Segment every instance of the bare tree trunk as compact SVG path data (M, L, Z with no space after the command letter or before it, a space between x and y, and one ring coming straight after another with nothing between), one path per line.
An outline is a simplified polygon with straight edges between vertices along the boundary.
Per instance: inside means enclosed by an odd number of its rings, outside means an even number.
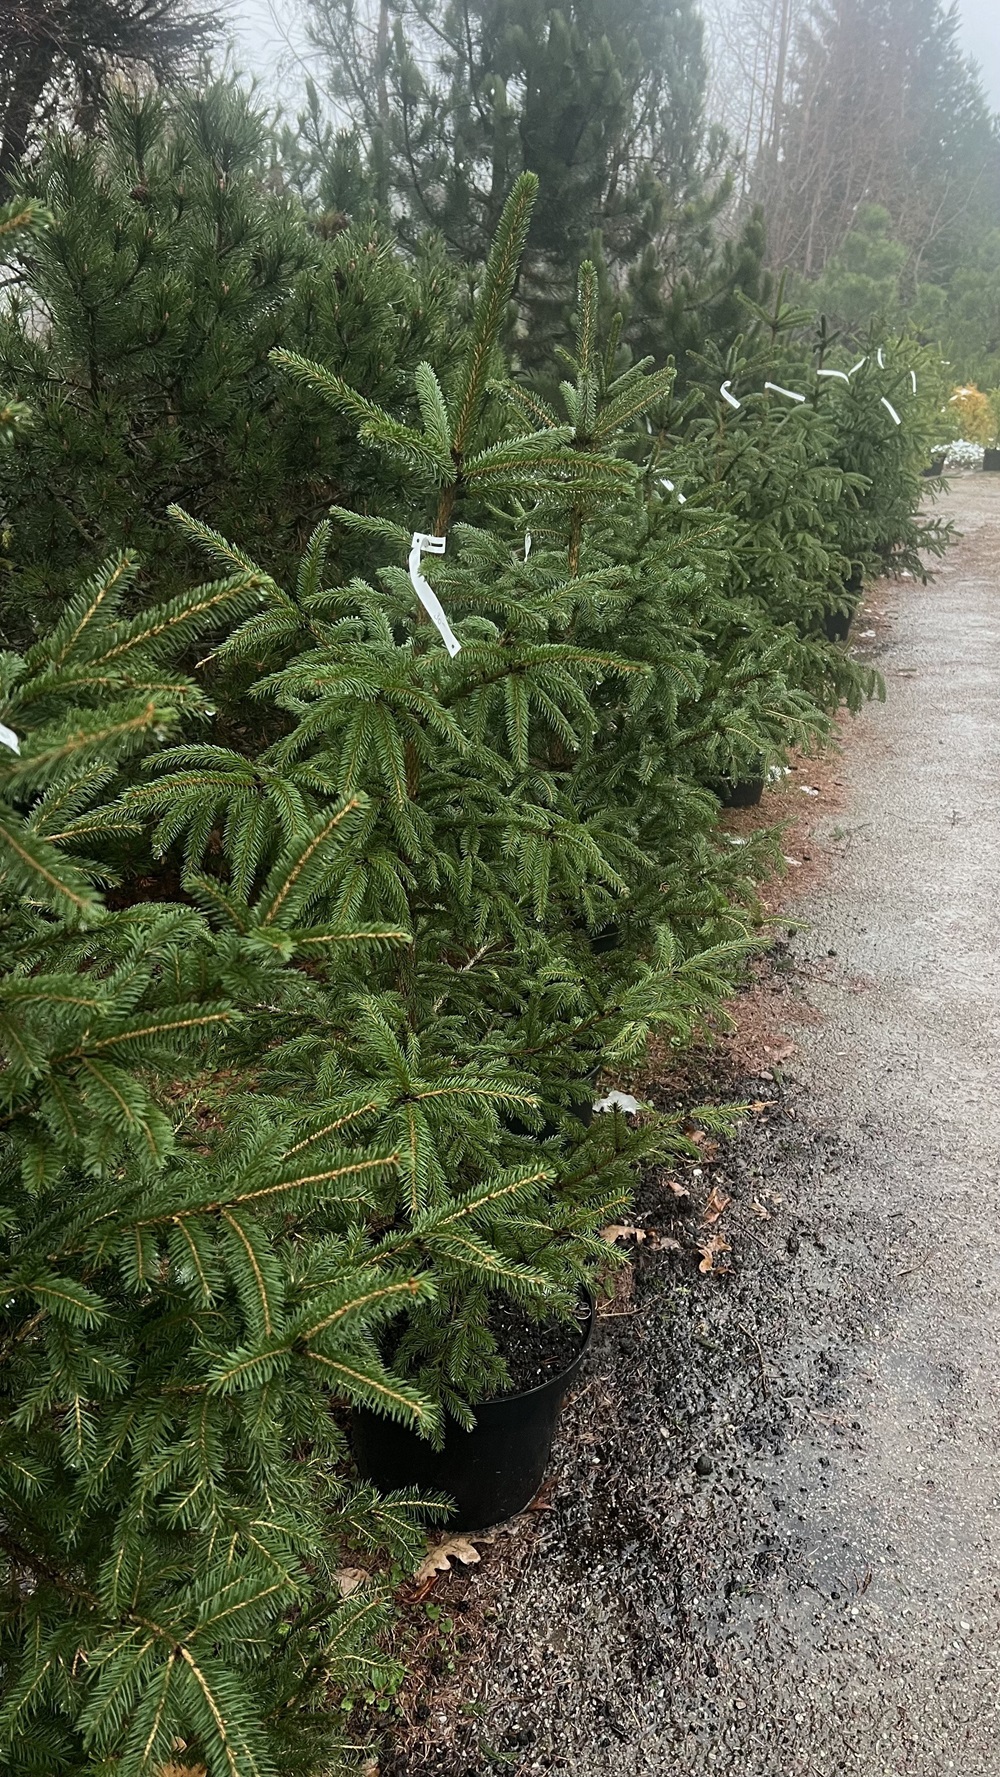
M790 43L792 15L792 0L782 0L778 42L777 63L772 95L770 126L767 146L770 153L775 154L780 143L783 123L785 87Z
M13 73L10 95L0 127L0 198L5 198L9 193L14 175L26 151L32 120L54 67L55 49L53 44L42 39L32 43L21 64Z

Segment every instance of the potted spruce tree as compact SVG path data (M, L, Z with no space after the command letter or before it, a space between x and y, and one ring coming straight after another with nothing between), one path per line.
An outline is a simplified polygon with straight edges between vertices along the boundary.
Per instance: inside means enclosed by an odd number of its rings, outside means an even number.
M410 473L417 521L446 542L447 554L412 575L397 564L412 554L411 535L383 518L337 513L387 563L374 579L324 586L328 525L317 533L292 592L271 585L268 606L215 651L218 668L274 659L256 689L286 730L254 759L216 746L161 755L157 781L134 791L129 807L157 817L160 846L183 844L190 873L222 833L219 869L242 884L264 866L294 805L319 818L330 797L364 796L366 812L339 876L323 884L322 905L360 926L388 908L412 934L401 954L372 960L365 981L325 1016L300 1018L262 1063L262 1076L335 1084L364 1106L358 1127L399 1153L399 1172L372 1211L382 1240L420 1241L427 1217L475 1203L448 1266L436 1248L434 1304L414 1303L392 1348L392 1362L449 1414L449 1448L469 1436L477 1409L513 1388L521 1397L528 1450L533 1389L518 1388L518 1362L543 1321L552 1349L539 1371L558 1396L586 1331L578 1316L593 1261L607 1255L598 1231L626 1202L633 1163L683 1146L676 1119L629 1131L617 1113L585 1125L572 1111L592 1098L594 1069L636 1056L657 1022L682 1037L717 1003L749 940L720 883L735 876L730 848L720 848L715 908L691 904L670 928L659 906L663 851L647 857L638 841L634 811L608 788L621 767L620 723L641 685L673 669L615 648L613 631L639 571L609 563L602 525L619 534L643 510L636 467L612 448L616 434L666 386L643 366L607 382L603 420L534 418L504 381L498 344L534 194L530 176L514 188L486 269L464 358L438 378L428 364L416 374L422 427L407 427L320 366L282 355L286 369L358 421L361 441ZM622 900L630 904L629 942L607 952L588 940ZM430 574L453 641L448 648L415 595L415 577ZM246 559L217 536L181 516L186 533L227 566ZM594 279L585 304L585 380L592 376ZM478 1516L510 1510L510 1491L477 1504ZM688 799L702 828L712 821L704 801ZM660 828L651 797L642 833Z
M3 1473L0 1760L6 1774L168 1770L181 1748L191 1767L241 1776L339 1759L344 1737L330 1699L389 1685L397 1674L379 1644L388 1598L374 1582L346 1600L336 1580L345 1545L387 1546L415 1564L420 1516L411 1498L380 1501L348 1480L334 1403L368 1403L433 1430L441 1408L382 1359L381 1332L400 1304L434 1294L434 1247L451 1252L478 1214L470 1201L424 1218L418 1239L385 1241L363 1212L397 1157L365 1140L355 1099L259 1090L254 1064L275 1033L309 1006L312 958L335 948L345 978L363 974L366 955L404 946L410 934L391 918L359 928L315 918L321 882L340 871L360 805L300 820L242 896L212 871L173 898L118 791L185 725L211 721L205 689L173 663L213 630L258 608L265 584L248 568L129 619L136 566L116 559L73 600L57 628L23 657L0 655L0 867L3 1228L0 1232L0 1373ZM153 896L129 891L138 872Z

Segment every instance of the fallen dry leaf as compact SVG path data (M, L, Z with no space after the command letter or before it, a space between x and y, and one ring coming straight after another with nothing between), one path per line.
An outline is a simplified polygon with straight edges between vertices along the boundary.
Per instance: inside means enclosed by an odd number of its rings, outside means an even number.
M334 1576L339 1586L341 1597L345 1599L353 1595L370 1577L368 1571L358 1568L345 1568L336 1571Z
M669 1250L678 1251L682 1250L681 1242L656 1230L649 1230L647 1234L647 1243L654 1250Z
M430 1548L415 1577L415 1582L418 1587L433 1581L439 1573L450 1571L452 1561L456 1560L468 1566L479 1564L481 1557L477 1548L464 1536L455 1534Z
M787 1059L795 1053L796 1045L792 1040L787 1039L770 1045L764 1045L764 1052L775 1061L779 1062Z
M778 1101L762 1101L758 1100L750 1104L749 1109L751 1114L760 1115L766 1110L775 1106Z
M690 1193L687 1187L675 1179L668 1179L665 1186L671 1191L673 1195L679 1198L689 1198Z
M728 1270L728 1266L717 1265L716 1261L731 1251L729 1243L721 1236L714 1236L698 1246L698 1250L702 1255L699 1267L699 1273L706 1274Z
M601 1230L600 1238L609 1243L613 1243L620 1239L634 1239L638 1245L645 1241L647 1237L647 1231L637 1226L617 1224L612 1224Z
M712 1190L701 1217L702 1225L707 1227L715 1224L721 1217L732 1201L731 1197L715 1186Z
M763 1206L757 1198L752 1200L751 1207L752 1213L762 1220L766 1220L770 1219L770 1211Z
M543 1483L539 1490L525 1509L530 1512L541 1512L553 1510L552 1500L556 1484L555 1476L549 1476Z
M689 1133L689 1139L699 1150L701 1157L711 1159L716 1157L720 1151L720 1145L717 1139L701 1128L696 1128Z

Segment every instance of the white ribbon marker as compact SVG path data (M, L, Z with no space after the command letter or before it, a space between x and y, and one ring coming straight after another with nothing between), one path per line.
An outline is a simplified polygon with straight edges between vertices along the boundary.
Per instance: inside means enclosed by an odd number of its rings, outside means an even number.
M912 386L912 390L915 396L918 389L917 375L915 371L911 369L910 374Z
M849 382L849 377L847 373L836 369L830 369L822 368L817 370L816 374L820 377L835 378Z
M877 361L880 368L885 368L885 359L883 350L880 346L877 351Z
M883 396L881 400L882 405L886 408L892 419L897 426L902 424L899 414L887 398Z
M4 724L0 723L0 743L8 748L16 754L20 754L20 749L18 736Z
M777 393L790 399L798 403L804 403L806 400L806 396L770 382L765 382L764 387L765 391L769 391Z
M720 392L724 400L734 409L740 409L742 404L731 392L731 379L727 379L720 387Z
M672 480L665 477L660 477L660 485L670 492L675 492L675 485ZM681 492L677 492L677 500L679 504L687 503L686 496Z
M447 538L414 532L408 562L410 578L418 598L437 629L450 656L454 658L460 650L461 645L453 631L437 596L420 571L421 552L425 551L438 555L445 554Z
M867 361L867 357L864 357L853 366L848 374L852 376L864 366Z
M532 547L532 533L526 532L524 542L524 560L526 561L530 555Z

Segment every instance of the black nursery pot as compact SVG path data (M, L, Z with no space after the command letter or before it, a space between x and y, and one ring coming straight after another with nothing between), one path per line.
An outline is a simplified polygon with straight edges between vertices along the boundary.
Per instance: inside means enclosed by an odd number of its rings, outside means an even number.
M457 1528L482 1529L518 1514L534 1499L546 1472L563 1399L578 1372L591 1343L596 1318L590 1302L586 1320L581 1323L581 1344L576 1356L564 1371L531 1390L477 1405L475 1429L467 1431L449 1418L443 1450L437 1451L411 1431L364 1408L354 1408L351 1416L354 1453L361 1475L381 1491L418 1489L450 1495L456 1503L447 1523Z
M832 642L842 642L847 640L853 618L853 613L840 611L830 611L825 614L822 623L823 631L826 638Z
M726 781L712 786L713 793L717 796L724 808L747 808L759 805L765 785L765 780L762 778L735 782Z
M931 463L922 470L922 474L924 478L939 478L944 475L945 467L945 457L942 455L932 459ZM1000 451L996 454L1000 455Z
M621 928L615 925L607 925L597 932L590 935L590 942L593 953L598 955L611 953L619 948L622 942L622 933Z
M984 451L983 466L984 472L1000 472L1000 449L987 449Z

